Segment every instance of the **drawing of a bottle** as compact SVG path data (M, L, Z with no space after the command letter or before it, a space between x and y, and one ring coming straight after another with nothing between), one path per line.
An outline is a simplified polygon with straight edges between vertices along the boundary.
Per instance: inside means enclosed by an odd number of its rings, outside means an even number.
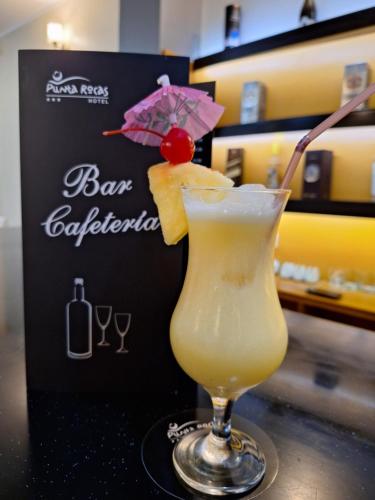
M66 304L66 340L67 356L72 359L81 360L90 358L92 355L92 306L89 302L85 300L85 295L84 282L83 278L74 278L74 283L73 300Z

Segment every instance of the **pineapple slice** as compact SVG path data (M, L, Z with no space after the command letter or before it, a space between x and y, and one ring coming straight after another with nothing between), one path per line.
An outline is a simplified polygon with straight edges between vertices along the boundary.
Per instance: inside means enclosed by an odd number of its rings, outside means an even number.
M176 244L188 231L187 220L183 204L182 194L180 188L182 186L199 186L222 187L232 187L233 181L223 175L219 172L198 165L191 162L176 165L172 165L168 162L164 162L153 166L149 168L148 173L151 193L158 208L159 218L165 243L168 245Z

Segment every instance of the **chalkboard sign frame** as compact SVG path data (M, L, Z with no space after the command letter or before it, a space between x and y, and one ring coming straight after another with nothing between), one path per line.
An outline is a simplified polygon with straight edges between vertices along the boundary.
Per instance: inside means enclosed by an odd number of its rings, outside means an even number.
M23 235L24 296L27 381L29 390L80 392L166 392L180 388L192 389L193 385L174 360L169 343L169 321L181 288L184 274L184 243L168 248L164 243L157 222L157 212L148 188L147 167L161 161L158 148L144 147L121 137L103 138L101 130L118 128L122 121L122 113L155 89L157 76L167 72L174 84L188 85L189 63L188 58L150 55L49 50L45 51L19 51L21 179ZM73 331L79 331L80 341Z

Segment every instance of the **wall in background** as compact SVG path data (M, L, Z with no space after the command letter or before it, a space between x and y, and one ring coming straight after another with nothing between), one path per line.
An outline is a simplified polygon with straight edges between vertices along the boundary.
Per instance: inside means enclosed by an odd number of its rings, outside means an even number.
M132 52L153 54L159 52L160 10L160 0L129 0L120 0L120 30L119 34L120 40L120 52Z
M318 266L323 279L328 279L332 270L343 270L346 275L346 279L356 281L363 279L364 283L370 284L375 282L374 258L375 252L375 219L351 217L305 214L285 212L282 217L279 232L279 245L275 252L276 256L281 262L290 261L300 264Z
M239 3L242 9L241 42L245 43L286 31L297 28L299 23L299 14L304 0L289 0L285 2L278 0L172 0L160 0L160 50L167 49L179 55L189 56L193 59L224 50L224 39L225 7L232 3ZM315 0L317 8L318 21L324 20L367 8L374 7L374 0Z
M194 59L200 56L201 20L203 4L203 0L160 0L160 50L168 49L179 55L188 56Z
M303 0L290 0L286 1L274 0L237 0L232 2L228 0L202 0L202 11L200 49L201 57L224 49L225 6L234 2L241 5L242 12L241 33L241 42L246 43L284 31L290 30L298 27L300 9L303 4ZM324 20L367 8L374 7L374 0L315 0L317 11L318 21Z
M118 51L119 43L119 0L65 0L55 5L40 17L10 33L0 39L0 180L0 216L6 216L5 224L9 226L19 226L21 221L20 210L20 179L19 156L18 86L18 49L49 49L46 39L46 24L51 21L61 22L67 25L70 33L70 48L78 50L89 50Z

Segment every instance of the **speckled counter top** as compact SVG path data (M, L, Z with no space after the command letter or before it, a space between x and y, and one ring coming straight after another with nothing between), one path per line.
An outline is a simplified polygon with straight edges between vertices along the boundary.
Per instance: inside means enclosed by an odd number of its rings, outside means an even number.
M236 405L235 412L257 424L271 437L279 456L280 465L276 480L259 498L266 500L371 500L375 497L373 477L375 462L374 388L375 374L373 355L375 351L375 333L286 311L290 335L289 351L281 369L268 381L242 397ZM141 460L141 443L147 431L158 419L185 408L208 405L207 399L201 393L185 395L176 391L162 399L149 394L142 398L122 395L91 396L36 393L26 396L23 344L22 333L0 336L0 499L132 499L172 498L157 487L145 473Z

